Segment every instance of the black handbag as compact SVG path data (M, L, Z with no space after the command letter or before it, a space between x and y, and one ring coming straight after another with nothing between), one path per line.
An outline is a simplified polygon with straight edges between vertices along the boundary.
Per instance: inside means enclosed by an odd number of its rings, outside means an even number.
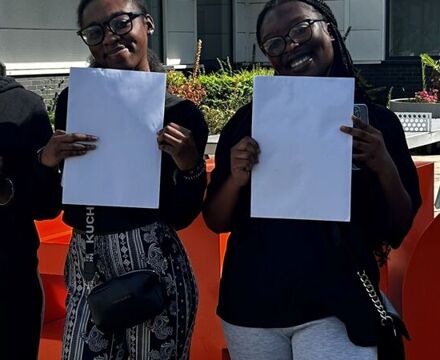
M108 281L93 288L88 295L87 300L93 320L98 329L106 333L116 333L146 321L152 319L163 310L165 301L162 287L159 280L159 276L154 272L149 270L139 270L130 272Z
M93 287L91 286L97 276L96 267L96 257L94 251L94 236L93 232L94 214L94 207L87 207L86 251L83 274L85 279L90 290L87 299L92 318L98 329L105 333L111 334L118 333L126 329L149 320L151 320L165 308L165 296L162 284L158 274L152 270L144 269L129 272Z

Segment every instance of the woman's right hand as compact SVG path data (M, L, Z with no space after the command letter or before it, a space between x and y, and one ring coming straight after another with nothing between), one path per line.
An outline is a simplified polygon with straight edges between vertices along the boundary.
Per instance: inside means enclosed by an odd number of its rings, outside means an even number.
M250 173L254 165L258 162L258 158L260 151L258 143L252 138L247 136L242 139L234 146L231 149L230 157L231 163L231 179L237 186L241 187L245 185L249 182L250 177Z
M53 168L59 165L61 161L69 157L84 155L90 151L96 149L95 142L99 139L92 135L77 133L67 133L62 130L56 130L45 147L42 150L40 154L40 163L45 166Z

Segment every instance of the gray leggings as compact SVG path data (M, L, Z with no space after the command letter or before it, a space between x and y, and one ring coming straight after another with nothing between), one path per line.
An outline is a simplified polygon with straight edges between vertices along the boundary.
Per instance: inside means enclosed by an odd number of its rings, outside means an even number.
M223 329L227 342L230 355L232 360L354 360L377 360L377 347L358 347L349 340L343 323L335 317L329 317L297 326L285 328L252 328L233 325L222 320Z

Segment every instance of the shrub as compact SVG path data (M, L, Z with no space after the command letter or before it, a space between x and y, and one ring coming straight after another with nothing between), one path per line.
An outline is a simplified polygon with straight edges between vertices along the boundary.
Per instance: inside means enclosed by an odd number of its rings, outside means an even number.
M209 74L201 74L195 80L191 76L186 78L184 74L172 71L168 73L168 88L171 93L192 100L199 105L203 113L208 124L210 134L215 134L220 132L223 127L236 111L251 100L253 91L253 78L257 75L272 75L274 71L257 66L249 70L233 70L227 61L227 66L220 62L220 70ZM197 102L192 99L196 93L196 99L201 101Z

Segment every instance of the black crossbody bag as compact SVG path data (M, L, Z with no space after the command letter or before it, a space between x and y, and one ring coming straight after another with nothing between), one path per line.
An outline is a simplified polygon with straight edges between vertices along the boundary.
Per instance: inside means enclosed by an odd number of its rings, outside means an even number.
M89 290L87 301L91 314L93 320L98 329L105 333L118 333L128 328L152 319L161 312L165 307L165 297L162 285L158 274L152 270L145 269L132 271L95 286L93 284L98 275L96 268L96 255L94 249L94 207L87 207L86 222L86 253L83 274Z

